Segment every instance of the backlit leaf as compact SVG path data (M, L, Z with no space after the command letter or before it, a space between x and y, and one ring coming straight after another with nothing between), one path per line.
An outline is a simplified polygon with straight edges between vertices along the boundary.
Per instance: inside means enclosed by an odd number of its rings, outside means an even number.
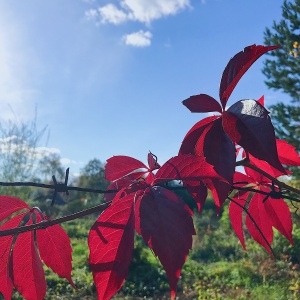
M268 251L271 256L273 255L269 246L272 243L273 237L272 225L269 218L268 214L264 205L263 200L265 196L261 194L255 193L252 198L249 205L248 212L251 216L253 218L254 222L251 219L248 214L246 217L246 225L252 238L261 245ZM255 225L256 224L260 230L260 232Z
M11 299L13 288L13 283L11 278L10 269L12 263L10 259L10 255L13 241L14 237L13 235L6 236L0 237L0 280L1 284L0 285L0 292L3 295L5 300ZM1 226L0 225L0 230L6 230L12 228L18 227L20 223L26 214L27 213L23 213L14 217L6 222Z
M107 160L107 164L105 166L105 176L106 180L110 181L114 181L121 178L138 169L148 169L142 162L134 158L127 156L113 156Z
M162 264L167 274L171 289L171 298L175 299L176 288L182 267L192 246L192 237L195 233L192 217L192 212L181 198L173 192L161 187L153 187L138 198L135 208L136 214L136 229L142 236L144 240L158 257Z
M110 299L121 287L128 274L128 270L132 255L132 252L134 244L134 212L133 207L134 193L122 197L116 201L102 213L92 227L88 237L88 242L90 253L89 262L98 294L98 299L103 300Z
M221 80L219 94L223 109L225 109L226 104L231 94L238 82L245 73L250 67L260 56L269 51L275 49L279 48L279 46L272 46L250 45L252 46L245 47L244 50L238 53L232 58L230 60L223 72Z
M204 119L196 123L188 132L184 138L181 147L179 151L179 154L194 154L194 149L196 144L198 140L205 128L215 120L219 118L220 117L212 116L210 117L204 118Z
M36 234L36 238L39 251L41 258L45 264L61 277L66 278L73 287L76 288L71 278L72 266L72 249L70 243L70 239L65 231L62 227L58 225L54 225L41 230L37 230ZM37 222L41 222L42 220L41 216L37 212ZM45 220L49 220L49 218L45 216Z
M17 198L12 197L8 196L0 196L0 222L4 220L12 214L20 210L25 209L29 210L30 208L25 202Z
M229 205L229 216L231 224L244 249L246 250L245 240L244 236L243 225L243 215L244 211L243 207L245 207L246 202L250 192L242 192L238 191L234 197L232 199L235 201L231 201Z
M264 204L266 212L268 214L271 225L278 230L281 234L287 238L292 245L293 245L292 233L292 219L290 211L288 206L284 201L283 199L277 199L269 198Z
M34 237L34 231L30 231L19 234L14 245L12 253L13 281L15 287L22 296L27 300L40 300L44 299L46 292L46 284L43 267L35 244ZM32 219L30 219L26 225L32 224Z
M168 160L157 172L155 176L156 178L156 183L165 181L176 180L199 180L205 178L213 178L217 179L224 180L221 176L217 174L212 165L208 164L204 159L198 156L190 154L182 155L176 156Z

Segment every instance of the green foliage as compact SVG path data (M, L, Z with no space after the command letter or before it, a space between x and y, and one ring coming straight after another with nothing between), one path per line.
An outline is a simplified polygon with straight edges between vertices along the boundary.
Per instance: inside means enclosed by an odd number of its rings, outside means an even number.
M273 247L278 256L276 261L272 260L261 246L256 243L247 235L246 241L248 252L244 251L233 231L227 213L228 203L217 218L215 210L212 198L207 200L202 213L194 215L197 232L192 249L182 271L177 291L179 299L252 299L300 299L300 270L299 263L300 255L297 251L300 247L300 219L296 217L293 232L295 245L295 249L279 234L275 232ZM50 270L46 269L48 287L46 300L55 299L63 300L70 299L95 299L96 292L88 263L89 250L87 244L87 238L89 230L95 219L87 217L62 224L71 239L73 250L73 270L72 277L77 287L75 292L67 281L60 278ZM169 289L166 275L160 263L150 249L146 247L141 237L136 236L132 262L127 280L114 299L169 299ZM21 299L16 293L12 299Z
M266 55L270 58L265 60L263 71L267 78L266 83L269 87L276 90L280 90L287 94L291 97L291 104L278 103L269 107L273 123L278 137L285 140L289 143L295 146L298 151L300 151L300 75L300 55L295 56L291 51L295 42L300 44L299 32L300 24L300 0L284 1L282 8L282 19L278 22L273 23L272 29L266 28L264 35L266 45L281 45L280 49L271 52ZM300 178L300 173L299 169L293 168L294 176Z

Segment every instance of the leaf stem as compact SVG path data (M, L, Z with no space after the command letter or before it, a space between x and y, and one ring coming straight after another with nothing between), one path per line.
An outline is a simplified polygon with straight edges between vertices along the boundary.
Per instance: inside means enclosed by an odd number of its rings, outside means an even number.
M274 177L269 174L258 167L250 163L249 158L248 160L247 158L240 161L236 162L236 166L243 166L248 167L261 174L272 181L278 185L278 187L283 188L290 191L300 195L300 190L291 186L290 186Z

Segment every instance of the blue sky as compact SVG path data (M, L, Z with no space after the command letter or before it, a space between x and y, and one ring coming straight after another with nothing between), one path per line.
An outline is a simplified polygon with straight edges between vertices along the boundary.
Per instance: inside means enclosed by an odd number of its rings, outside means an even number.
M199 114L191 114L180 102L194 94L205 93L218 99L219 82L224 68L231 57L250 44L263 44L263 33L266 27L271 27L274 20L280 20L282 1L266 0L152 0L110 0L106 1L86 0L9 0L0 0L0 120L31 120L36 106L38 113L38 126L48 125L50 130L49 148L57 148L66 166L76 173L91 159L98 158L103 162L113 155L127 155L145 161L149 150L158 156L160 164L177 154L181 142L187 131L203 116ZM264 77L261 72L263 56L252 67L239 83L232 95L229 104L241 99L257 99L264 94L267 106L278 101L287 101L287 97L279 92L268 90L264 83Z

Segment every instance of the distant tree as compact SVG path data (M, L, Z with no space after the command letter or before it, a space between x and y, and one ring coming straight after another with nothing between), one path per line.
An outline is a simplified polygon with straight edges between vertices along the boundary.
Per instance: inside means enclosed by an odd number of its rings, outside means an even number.
M0 181L10 182L17 181L30 181L36 177L37 167L39 158L36 151L38 146L46 131L47 127L45 127L41 130L37 130L36 117L34 120L29 122L23 122L19 123L11 121L0 123ZM1 187L0 189L2 194L20 195L20 191L22 190L21 194L28 190L28 188L22 187L23 188L7 187Z
M271 29L267 28L264 33L265 41L265 45L281 45L280 49L267 53L269 58L265 60L263 71L267 78L266 83L269 88L282 91L290 96L291 100L290 104L279 103L269 107L272 116L272 120L278 137L285 140L295 146L298 152L300 151L300 0L284 1L282 8L282 19L278 22L274 21ZM295 177L300 178L300 173L299 168L292 168Z
M39 173L43 176L45 180L52 181L51 179L53 175L55 176L57 181L63 181L65 174L64 168L62 167L60 154L55 153L50 153L52 154L45 155L40 159L39 164Z
M82 170L78 180L78 186L86 188L99 189L106 189L109 183L105 180L104 175L104 166L102 162L98 159L94 159L90 160L87 164ZM87 197L85 198L89 201L97 201L101 200L103 196L99 194L82 194L82 197Z

